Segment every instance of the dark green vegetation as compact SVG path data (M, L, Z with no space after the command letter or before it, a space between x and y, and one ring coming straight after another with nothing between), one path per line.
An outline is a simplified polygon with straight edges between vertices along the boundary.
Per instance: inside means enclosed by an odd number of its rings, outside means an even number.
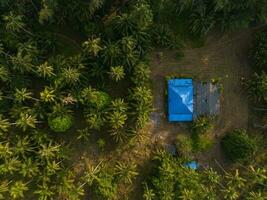
M199 46L204 44L205 38L210 30L218 28L227 31L266 23L267 13L267 4L262 0L225 1L213 0L194 1L154 0L118 0L114 1L100 0L23 0L0 0L0 170L0 199L60 199L76 200L81 199L96 199L107 200L132 198L133 193L139 193L145 200L200 199L216 199L220 197L227 199L263 199L266 194L266 171L259 166L243 167L242 172L225 172L221 175L212 170L194 171L183 168L181 164L196 152L209 149L213 142L210 137L214 122L208 117L199 118L192 126L192 136L177 137L177 145L181 159L174 158L165 153L159 154L152 162L145 160L153 166L152 173L144 175L138 167L144 167L130 153L123 156L124 151L138 151L146 160L145 153L137 148L145 146L147 126L153 109L150 82L149 52L153 48L179 48L185 45ZM266 75L260 71L265 69L266 40L264 35L257 37L251 58L256 60L255 64L258 69L258 75L248 83L249 93L264 104L266 99ZM247 136L241 138L247 146L243 145L232 159L244 159L255 153L254 145ZM240 143L240 137L229 140L225 146L226 152L232 152L232 148ZM79 148L84 144L88 153L85 159ZM143 190L136 192L140 186L140 179L145 180ZM85 166L79 168L78 162L83 159ZM135 187L135 179L139 174L139 185ZM184 55L177 52L177 59Z
M143 197L147 200L151 199L162 200L172 200L181 199L186 200L197 199L201 200L212 199L231 199L229 200L238 199L255 199L261 200L265 199L265 194L262 193L262 189L266 187L266 169L256 169L251 166L247 167L242 166L242 169L236 168L235 170L227 172L225 171L221 174L211 169L204 169L200 172L188 169L182 165L183 160L175 158L165 153L161 152L156 155L153 161L153 169L152 169L149 177L144 184L144 193Z
M250 158L251 158L256 151L257 149L257 144L255 140L249 137L245 130L235 130L231 133L228 133L222 140L222 147L225 152L229 158L235 161L240 160L246 160Z

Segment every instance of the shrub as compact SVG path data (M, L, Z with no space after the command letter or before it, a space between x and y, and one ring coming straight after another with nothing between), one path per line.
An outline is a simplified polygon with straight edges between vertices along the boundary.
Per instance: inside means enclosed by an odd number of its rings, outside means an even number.
M97 184L95 186L95 192L100 198L101 199L114 199L115 195L116 197L117 189L117 185L114 180L114 176L112 174L105 172L101 172L97 180Z
M237 129L227 134L223 137L221 142L222 148L225 153L231 160L235 161L242 160L246 160L254 154L257 148L257 144L256 144L255 140L254 140L250 138L245 130L244 130Z
M50 117L48 120L49 127L54 131L57 132L64 132L68 130L72 126L73 122L72 116L70 115L63 115L65 116Z
M176 141L176 147L178 152L183 156L188 156L192 151L192 142L191 138L187 135L183 134L179 134L178 136L177 134Z
M192 127L192 131L193 133L202 134L208 133L213 127L213 118L211 117L206 116L202 116L200 117L196 120L193 123Z
M192 147L195 152L202 151L206 151L212 147L213 143L214 143L212 138L211 137L207 135L193 134L192 139Z
M98 109L102 109L106 107L110 103L111 99L109 95L106 93L102 91L99 91L89 86L89 87L83 89L81 93L82 99L82 103L89 103L89 105Z

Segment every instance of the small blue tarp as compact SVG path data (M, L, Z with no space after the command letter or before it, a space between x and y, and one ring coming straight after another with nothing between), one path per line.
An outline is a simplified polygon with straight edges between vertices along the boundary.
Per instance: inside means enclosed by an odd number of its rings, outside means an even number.
M185 121L192 121L193 119L193 83L192 79L172 79L168 81L168 118L170 122Z
M185 163L184 166L190 169L191 169L195 170L199 168L199 166L197 162L195 161L190 161L192 162Z

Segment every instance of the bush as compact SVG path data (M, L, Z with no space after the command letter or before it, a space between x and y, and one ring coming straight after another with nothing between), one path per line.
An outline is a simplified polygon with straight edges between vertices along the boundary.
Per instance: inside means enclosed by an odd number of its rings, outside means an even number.
M192 139L192 145L193 145L192 147L195 152L202 151L206 151L212 147L213 143L214 143L212 138L207 135L205 135L193 134Z
M73 122L72 116L70 115L63 115L65 116L50 117L48 120L48 124L51 129L56 132L64 132L68 130L72 126Z
M196 120L193 123L192 128L192 132L198 134L205 134L209 132L213 127L214 126L213 123L213 119L212 117L202 116L200 117Z
M183 134L179 134L178 136L177 134L176 141L176 146L178 153L182 155L183 156L189 156L192 151L192 139L187 135Z
M237 129L233 131L224 136L221 142L222 148L225 153L231 160L236 161L242 160L246 160L254 154L257 148L257 145L255 141L251 138L250 138L245 130L241 130Z
M100 110L104 108L108 105L109 105L110 101L111 101L111 97L105 92L101 91L99 91L89 86L89 87L83 89L81 93L82 100L81 98L82 103L87 103L91 106Z
M112 174L105 172L101 172L97 180L97 184L95 186L95 192L100 198L101 199L114 199L117 193L117 185L114 180L114 176Z

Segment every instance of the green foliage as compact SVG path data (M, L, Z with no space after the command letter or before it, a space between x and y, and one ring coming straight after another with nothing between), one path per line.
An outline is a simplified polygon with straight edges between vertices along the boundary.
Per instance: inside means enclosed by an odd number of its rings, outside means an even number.
M146 124L148 122L150 113L152 110L152 93L150 89L146 87L142 86L138 87L135 87L131 92L132 107L135 109L136 121L136 128L143 128Z
M45 63L38 66L37 71L37 72L39 76L44 78L54 76L55 74L53 73L53 69L54 70L52 66L47 63L49 62L45 62Z
M109 74L110 74L111 79L117 82L121 80L125 77L125 74L123 66L114 66L116 67L111 67Z
M116 169L116 173L115 173L118 177L121 180L125 183L127 184L131 184L133 179L134 179L134 177L138 175L137 168L136 170L137 166L134 164L130 164L126 163L118 162L115 167Z
M256 101L266 101L267 99L267 75L264 71L263 73L259 75L256 72L254 75L251 80L249 80L247 84L248 88L249 97L255 100Z
M48 87L45 87L44 91L40 92L40 99L45 102L49 103L50 102L54 102L56 97L55 92L56 91Z
M24 192L28 190L28 188L25 183L22 182L22 181L18 181L16 182L11 186L10 191L10 196L14 199L23 198L24 196Z
M83 47L85 52L93 56L97 56L99 52L103 49L101 46L101 39L99 38L92 38L90 39L89 39L82 44L82 48Z
M15 122L16 126L17 126L23 130L24 131L26 131L27 128L36 128L36 125L34 125L38 122L37 121L36 117L31 115L27 113L20 113L20 118Z
M100 173L98 178L95 184L95 193L100 197L98 198L104 199L108 199L106 200L112 199L116 196L117 190L117 185L115 182L114 176L112 174L103 171L103 172Z
M103 113L101 113L97 111L94 111L90 113L86 116L86 121L91 129L93 129L100 130L103 126L105 124L105 120L102 114Z
M15 33L19 32L25 27L25 23L23 21L23 16L21 15L16 15L12 12L9 13L9 14L3 17L3 18L6 23L6 30L10 32Z
M144 63L140 63L136 65L133 70L133 75L132 79L135 84L138 85L146 85L148 83L150 75L150 69L148 65Z
M214 123L213 120L215 120L211 117L205 116L201 116L197 118L193 123L192 128L192 132L198 134L204 134L208 133L212 129L214 125L212 124Z
M180 155L188 157L192 152L192 142L191 137L185 134L178 134L176 138L176 148L178 152Z
M199 6L191 15L190 17L191 21L191 26L190 26L192 33L199 34L202 36L207 34L213 27L215 23L214 17L214 13L210 12L206 6Z
M97 109L102 109L109 105L110 101L110 96L106 93L102 91L99 91L89 86L90 87L85 88L81 91L82 101L84 103L88 103L90 107L91 106Z
M237 129L229 133L222 139L221 144L224 152L225 152L229 159L233 160L234 161L246 160L250 158L256 151L257 149L257 145L255 140L249 137L245 130L241 130Z
M39 12L38 15L39 13L39 22L40 24L44 24L44 23L49 21L49 20L53 19L54 12L52 8L50 7L49 6L46 2L47 1L43 0L42 3L42 7Z
M159 152L154 159L153 167L144 185L144 189L143 198L151 200L169 200L184 199L197 200L218 199L218 197L222 197L225 199L247 199L247 197L254 199L252 196L258 197L262 197L261 189L257 190L255 187L259 182L256 184L253 182L254 178L251 179L256 170L252 167L251 169L242 167L242 174L239 169L232 171L221 173L216 172L214 169L210 168L197 171L183 167L183 161L163 152ZM264 176L266 181L266 171L259 174ZM261 172L261 169L257 170Z
M58 132L65 132L69 129L70 129L73 123L73 119L72 116L68 115L61 115L63 116L59 116L53 117L54 116L49 117L48 122L49 126L53 131Z
M214 142L213 138L211 136L207 135L202 135L193 133L192 138L192 147L193 151L197 152L200 151L205 151L209 150L212 146Z
M266 71L267 63L267 32L260 32L258 33L257 33L254 39L254 41L253 46L251 50L251 54L250 56L252 60L253 65L255 66L258 71L262 71L262 70Z

